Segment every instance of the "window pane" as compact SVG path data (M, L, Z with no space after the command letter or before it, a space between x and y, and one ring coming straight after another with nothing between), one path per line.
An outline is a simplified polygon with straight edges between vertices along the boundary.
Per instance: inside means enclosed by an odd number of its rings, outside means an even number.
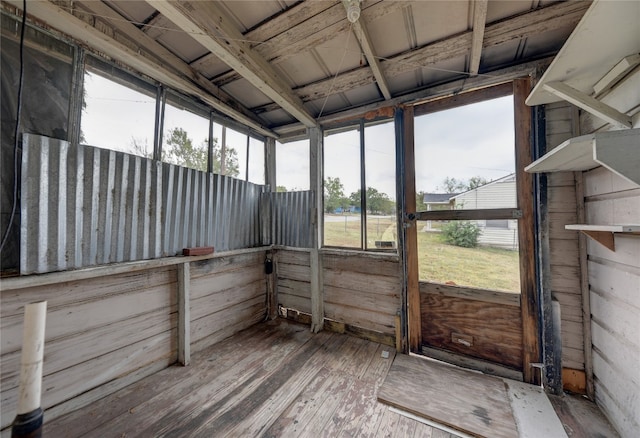
M362 248L361 239L360 162L360 136L358 128L349 131L328 135L324 140L324 206L325 210L324 221L324 245L357 248Z
M415 123L417 211L433 211L438 210L515 208L517 204L514 155L513 98L509 96L417 117ZM421 280L461 286L515 292L519 292L519 265L517 220L478 220L474 221L418 221L418 249Z
M209 120L201 116L195 114L184 108L178 107L167 99L165 106L164 131L162 149L162 161L171 163L207 172L208 150Z
M276 182L278 191L296 191L309 190L310 186L310 150L309 139L286 143L282 143L276 142Z
M95 72L85 72L84 79L84 101L86 105L81 115L81 143L90 145L134 154L150 158L153 156L153 150L155 119L155 93L145 94L110 80Z
M418 245L420 280L446 284L519 293L520 289L519 276L519 263L517 221L509 220L508 228L494 227L484 221L418 221ZM475 247L465 247L475 233L479 244Z
M393 121L372 126L365 126L365 165L367 202L367 240L366 245L367 249L386 249L395 248L397 240L396 209L395 197L396 193L395 150L395 134Z
M226 174L244 180L246 179L247 147L247 135L238 132L228 127L226 129Z
M256 184L265 185L265 154L264 156L265 145L264 141L250 137L248 171L249 169L248 181Z

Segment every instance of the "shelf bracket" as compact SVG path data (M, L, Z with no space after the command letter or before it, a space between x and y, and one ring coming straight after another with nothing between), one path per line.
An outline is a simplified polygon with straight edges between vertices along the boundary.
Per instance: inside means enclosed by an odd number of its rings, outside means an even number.
M615 246L614 233L607 231L600 231L582 230L580 231L594 240L607 248L615 253Z
M631 116L622 113L608 105L560 81L557 81L544 84L544 89L566 101L573 104L586 111L612 124L627 128L631 128L633 125Z

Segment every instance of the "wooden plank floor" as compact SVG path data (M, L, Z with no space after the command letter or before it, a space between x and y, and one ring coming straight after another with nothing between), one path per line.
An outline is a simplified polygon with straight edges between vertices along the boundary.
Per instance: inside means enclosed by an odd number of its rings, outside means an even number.
M387 406L377 401L377 391L384 379L396 353L390 347L346 335L327 332L312 334L306 326L280 319L254 326L193 356L189 367L172 366L81 409L45 423L44 436L57 437L212 437L216 436L305 437L415 437L452 438L452 435L390 411ZM383 351L389 351L389 358L383 358Z

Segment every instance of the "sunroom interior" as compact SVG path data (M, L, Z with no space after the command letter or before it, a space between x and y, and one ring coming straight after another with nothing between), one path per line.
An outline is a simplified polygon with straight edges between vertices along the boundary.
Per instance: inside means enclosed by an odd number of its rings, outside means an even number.
M45 436L607 436L636 437L640 429L640 136L640 3L621 1L465 1L293 0L246 1L2 0L2 143L0 221L1 435L9 437L19 406L25 306L46 300L41 396Z

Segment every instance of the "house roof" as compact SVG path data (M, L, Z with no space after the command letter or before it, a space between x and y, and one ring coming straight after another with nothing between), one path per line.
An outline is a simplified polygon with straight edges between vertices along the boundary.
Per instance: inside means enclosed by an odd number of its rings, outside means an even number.
M45 1L28 3L27 12L52 29L68 35L113 60L154 79L200 99L217 110L266 135L285 135L355 110L360 111L425 97L420 91L439 85L472 78L488 78L500 71L557 54L591 2L562 2L551 0L524 2L473 0L451 2L362 0L360 18L352 24L347 18L345 2L335 0L313 1L275 0L251 1L169 1L79 0L70 9ZM2 8L22 9L22 0L7 0Z
M456 193L424 193L423 203L448 203L450 199L456 195Z

